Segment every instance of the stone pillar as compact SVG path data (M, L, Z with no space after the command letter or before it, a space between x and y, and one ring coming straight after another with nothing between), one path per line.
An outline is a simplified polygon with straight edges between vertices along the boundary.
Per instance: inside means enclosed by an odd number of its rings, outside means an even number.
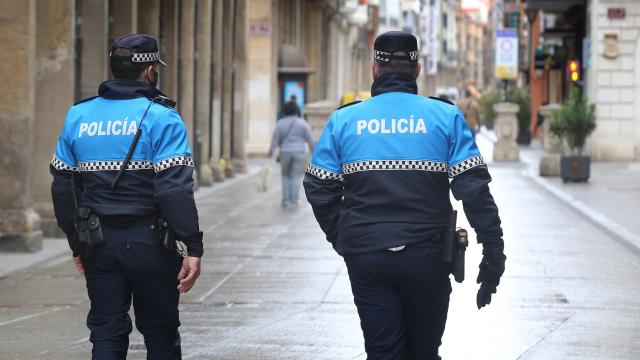
M231 150L232 154L232 164L234 172L239 172L241 173L246 171L246 153L245 149L246 137L246 118L248 114L245 107L247 97L246 84L247 79L246 72L247 47L248 41L247 32L248 24L247 0L235 0L234 29L234 59L233 63L234 71L234 98L233 103L234 121L232 134L233 138L232 146Z
M236 173L231 165L232 149L232 139L233 133L232 128L233 124L234 86L233 77L234 79L234 68L233 63L234 57L234 4L235 0L224 0L224 6L223 29L223 38L221 46L223 51L222 68L222 89L221 104L222 126L222 152L221 156L224 161L223 169L226 177L233 177Z
M339 106L339 102L335 100L323 100L323 101L305 104L305 115L308 121L312 131L314 141L318 140L330 116L335 110Z
M518 125L516 115L519 109L518 104L508 103L499 103L494 105L494 109L497 114L494 127L497 137L497 141L494 147L493 159L497 161L519 161L519 150L515 141L518 133Z
M50 0L38 2L36 12L36 52L35 105L34 148L31 154L32 179L32 191L35 209L41 217L42 230L45 236L63 237L64 235L58 227L54 215L50 189L51 179L49 172L49 165L52 154L55 150L58 135L63 125L67 110L74 103L75 95L75 0Z
M169 97L180 103L178 91L178 75L179 71L178 66L179 63L178 58L179 51L178 46L179 31L178 27L179 21L179 0L162 0L162 15L160 20L162 28L160 39L160 50L161 54L168 66L166 68L162 68L160 73L159 88Z
M196 0L183 0L180 23L179 46L179 86L178 84L180 102L178 103L178 107L180 114L186 125L189 137L189 142L193 149L194 143L193 133L194 127L194 59L195 43L194 39L195 33L195 4Z
M34 102L36 71L36 0L17 1L0 0L0 8L3 12L0 22L0 41L2 48L0 55L0 92L4 100L0 103L0 134L4 134L0 146L0 201L0 250L19 251L34 251L42 248L42 233L40 229L40 217L33 209L31 185L33 176L30 162L33 150L34 134Z
M161 0L137 0L137 25L138 23L137 31L140 33L144 33L153 36L158 39L160 35L160 28Z
M212 18L213 4L212 0L202 0L198 2L196 38L196 71L197 75L196 82L196 90L195 121L197 121L196 141L200 144L200 157L199 166L200 172L199 183L203 186L209 186L213 184L213 175L211 167L209 164L210 142L211 92L211 52Z
M225 177L224 168L221 163L222 149L222 124L223 70L222 66L224 49L223 49L225 34L224 22L225 24L224 1L215 1L213 13L215 30L213 31L212 60L214 65L213 69L212 78L211 101L212 107L210 136L211 140L210 145L210 159L209 164L212 170L214 181L222 181Z
M273 0L255 0L250 2L249 15L249 20L252 26L263 27L269 31L250 34L249 42L247 71L248 75L248 99L249 139L246 147L249 154L265 154L270 146L271 134L275 119L276 110L274 104L277 97L272 85L277 83L277 59L273 61L274 43L278 43L275 35L277 28L272 10L273 6Z
M112 2L111 15L113 19L111 33L111 41L123 35L138 32L138 7L137 0L111 0Z
M81 69L80 73L81 81L81 98L85 98L97 95L98 86L102 81L106 80L110 71L108 57L110 45L108 42L108 1L98 0L83 0L79 2L80 6L81 24L81 52L80 57Z
M550 125L553 118L553 112L561 107L559 104L549 104L539 108L540 114L544 117L543 130L543 149L544 151L539 162L539 174L542 176L560 176L560 161L562 149L562 141L550 132Z

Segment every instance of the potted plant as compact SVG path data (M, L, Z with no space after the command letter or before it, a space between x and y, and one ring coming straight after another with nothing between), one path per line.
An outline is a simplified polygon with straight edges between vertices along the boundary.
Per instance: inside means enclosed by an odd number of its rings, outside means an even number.
M554 112L554 117L550 125L550 131L564 142L568 149L568 153L563 154L561 158L561 177L564 182L571 181L588 181L590 173L590 157L584 153L584 147L587 137L596 129L595 114L595 104L588 104L586 97L582 96L578 87L571 90L569 101L561 106L562 107Z
M487 129L492 129L494 121L497 116L493 107L493 105L499 103L501 100L499 92L494 90L483 93L479 101L480 110L484 119L484 123Z
M518 132L516 142L521 145L530 145L532 137L530 125L531 123L531 111L530 100L525 92L521 88L515 87L511 87L507 93L507 102L514 103L520 106L516 115L518 122Z

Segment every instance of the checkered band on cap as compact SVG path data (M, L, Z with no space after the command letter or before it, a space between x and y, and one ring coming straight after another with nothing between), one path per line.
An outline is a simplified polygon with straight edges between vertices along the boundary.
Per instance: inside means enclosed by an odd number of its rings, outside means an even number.
M160 56L158 51L153 53L133 53L132 56L132 62L138 62L142 63L158 61L160 60Z
M343 175L341 174L336 173L320 168L311 164L309 164L306 172L318 178L325 180L334 180L343 181Z
M119 171L124 161L95 161L93 162L79 162L79 169L81 172L102 171ZM150 161L142 160L131 160L128 164L126 170L135 170L154 169Z
M373 160L369 161L363 161L351 163L343 165L343 174L349 174L357 172L377 170L411 170L420 171L443 172L447 172L447 164L444 162L417 160Z
M374 50L374 59L379 61L390 62L390 61L395 59L399 60L406 59L406 60L417 61L418 59L418 51L412 51L408 53L408 59L407 58L407 56L394 55L390 53L378 50Z
M78 171L78 167L73 167L68 165L59 159L54 155L53 156L51 161L51 165L57 170L62 171Z
M389 62L391 54L389 53L377 50L374 50L374 59L377 60L387 62Z
M158 162L154 166L154 168L157 173L167 169L174 166L184 166L195 167L191 156L183 156L177 156L164 159Z
M484 159L479 155L477 155L466 159L452 166L448 169L449 177L453 178L454 177L470 169L478 166L485 165Z

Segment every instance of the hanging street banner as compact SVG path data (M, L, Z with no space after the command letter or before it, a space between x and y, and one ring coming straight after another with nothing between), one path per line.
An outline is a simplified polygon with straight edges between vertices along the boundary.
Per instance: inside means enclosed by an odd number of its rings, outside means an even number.
M429 7L427 17L427 28L428 34L425 48L428 52L426 60L426 75L436 75L438 71L438 66L440 51L440 1L435 1Z
M518 71L518 38L517 29L500 29L496 31L496 45L495 68L496 78L504 80L513 80L517 79Z

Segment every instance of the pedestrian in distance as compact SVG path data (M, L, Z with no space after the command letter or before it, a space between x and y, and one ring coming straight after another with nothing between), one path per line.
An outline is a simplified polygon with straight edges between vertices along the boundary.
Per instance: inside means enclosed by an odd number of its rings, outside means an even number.
M297 206L302 177L308 159L307 155L306 144L312 151L314 146L310 127L308 123L297 115L299 111L297 104L293 101L289 101L283 105L283 117L277 123L273 134L268 156L272 157L276 148L279 148L279 154L277 158L281 167L282 189L282 207Z
M477 100L473 96L469 90L465 90L465 97L458 102L458 106L463 116L466 121L469 128L472 132L474 138L479 128L480 120L480 109Z
M132 324L128 312L133 301L137 327L144 337L148 359L181 359L178 306L179 294L191 290L200 274L200 259L203 253L202 233L199 229L198 216L193 194L193 162L185 125L174 107L175 103L157 89L160 67L167 65L161 60L156 40L148 35L133 34L119 37L111 46L110 65L115 80L103 81L98 90L98 96L81 101L69 109L50 167L53 176L52 195L57 223L67 236L77 270L84 275L90 302L90 310L87 318L93 359L126 359ZM179 256L177 239L187 246Z
M409 33L394 31L379 35L374 43L372 98L343 106L331 115L317 144L304 179L304 187L315 216L328 241L345 260L364 337L365 347L369 360L413 359L428 360L440 359L438 353L447 317L451 287L449 276L453 268L450 263L444 261L445 243L452 231L450 221L453 211L449 198L450 189L457 200L461 200L467 217L483 247L483 256L477 281L480 285L476 300L478 308L488 305L504 271L505 257L498 210L488 188L491 177L459 108L445 100L418 96L416 79L419 74L417 39Z

